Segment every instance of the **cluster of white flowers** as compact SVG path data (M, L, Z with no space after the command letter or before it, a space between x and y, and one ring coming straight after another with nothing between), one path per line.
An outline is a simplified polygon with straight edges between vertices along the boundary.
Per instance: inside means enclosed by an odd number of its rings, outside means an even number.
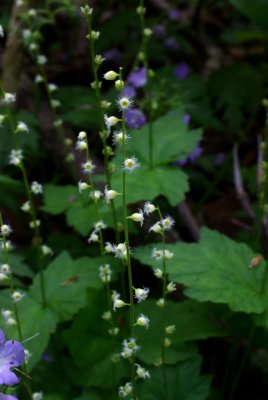
M129 340L125 339L122 344L122 350L120 354L125 359L132 357L140 348L136 343L136 339L134 338L130 338Z
M128 382L123 386L120 386L119 389L119 396L123 398L124 398L132 394L133 390L133 388L132 383Z
M21 149L12 149L9 155L9 164L17 166L19 166L23 158L23 153Z
M1 312L1 314L4 320L6 325L8 326L12 326L16 325L16 321L14 317L13 319L13 311L6 309L2 309Z
M150 227L149 232L151 232L163 234L164 231L167 231L171 229L175 222L173 218L170 216L166 216L166 217L157 222L152 226Z
M88 148L87 139L87 135L85 131L80 131L78 135L76 145L76 149L81 151L89 149Z
M163 258L167 260L169 260L174 257L174 253L166 249L164 251L161 249L154 248L152 251L152 258L154 258L158 261L163 260Z

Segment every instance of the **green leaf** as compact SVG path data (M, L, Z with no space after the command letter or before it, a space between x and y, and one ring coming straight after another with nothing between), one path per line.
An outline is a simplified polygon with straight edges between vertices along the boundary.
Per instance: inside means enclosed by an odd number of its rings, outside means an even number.
M140 395L143 400L206 400L209 394L211 378L207 376L200 376L201 357L197 355L186 360L173 367L166 366L167 388L168 388L167 393L165 393L163 379L163 372L161 368L153 368L150 372L151 378L140 384Z
M77 187L70 185L65 186L61 186L50 184L46 184L44 190L44 205L42 208L42 210L50 214L55 215L60 214L64 212L69 208L70 208L72 204L75 200L78 195L78 191Z
M268 28L268 22L267 18L268 12L268 4L266 0L229 0L229 2L233 5L241 12L251 20L256 23Z
M245 244L235 242L224 235L206 228L203 228L201 232L201 238L199 243L190 244L184 243L178 243L174 245L167 245L167 249L174 252L174 257L167 262L167 269L169 273L170 280L181 283L187 286L185 293L190 297L202 302L209 301L216 303L221 303L228 304L233 311L240 311L248 313L262 313L268 306L268 298L267 287L263 293L261 291L262 280L265 266L263 261L256 269L250 269L249 264L255 255L251 249ZM145 264L151 265L153 267L160 267L156 260L152 259L151 254L152 248L160 245L151 245L133 249L133 257L138 259Z
M9 264L11 268L12 273L17 276L21 277L25 277L32 278L34 274L32 270L28 267L28 265L23 262L23 256L22 256L18 254L14 254L10 253L9 256ZM5 260L5 256L2 251L0 253L0 264L6 262Z

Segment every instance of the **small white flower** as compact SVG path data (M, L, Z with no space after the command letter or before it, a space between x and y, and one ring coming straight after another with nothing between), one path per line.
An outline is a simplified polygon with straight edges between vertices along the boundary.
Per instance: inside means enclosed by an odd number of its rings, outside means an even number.
M53 254L53 253L52 249L48 246L44 244L42 245L41 246L41 251L43 256L52 256Z
M159 308L163 308L165 304L165 302L164 298L161 298L157 300L156 304Z
M8 275L10 274L10 266L7 264L2 264L0 268L1 273Z
M40 74L37 74L35 78L35 83L39 83L43 82L44 79L43 78Z
M16 94L12 93L10 93L6 92L4 95L3 102L6 104L10 104L15 103L16 99Z
M21 121L20 120L17 124L17 126L16 131L18 132L25 133L29 133L29 128L26 123L25 123Z
M28 361L32 355L32 354L28 349L24 348L25 363L27 364Z
M3 281L8 279L8 276L5 274L1 272L0 273L0 281Z
M104 120L107 131L110 132L112 126L114 126L121 120L114 116L112 116L108 117L106 113L104 116Z
M4 319L6 319L12 316L12 312L11 310L3 309L1 311L1 315L2 315Z
M119 243L118 245L114 245L113 248L113 252L116 258L125 259L126 261L127 257L127 248L125 243Z
M117 99L117 103L118 105L120 110L124 111L130 108L133 104L133 100L126 97L121 97L118 101Z
M101 32L97 31L92 30L91 33L90 32L87 36L87 38L94 40L98 40L100 35L100 33Z
M4 30L1 24L0 25L0 37L4 37Z
M136 157L135 156L131 156L133 157L127 158L125 159L123 163L123 169L126 171L132 172L141 165L138 162Z
M81 140L81 141L86 139L87 135L88 134L84 131L80 131L77 138L79 139L77 140Z
M2 224L0 227L0 231L2 236L6 237L10 235L12 231L11 227L9 226L11 225L6 224Z
M55 92L58 88L59 87L55 84L53 83L49 83L51 84L48 84L48 89L50 93L51 93Z
M23 203L21 207L21 210L25 212L30 212L31 208L30 203L31 202L27 201Z
M90 174L93 173L93 172L95 168L95 164L90 160L88 160L88 161L82 164L82 168L84 173Z
M173 282L169 282L169 284L167 286L167 291L168 293L172 293L172 292L176 291L176 284Z
M45 65L47 63L47 59L46 56L42 55L38 55L37 57L37 61L38 65Z
M43 392L41 391L39 392L34 392L32 395L32 400L42 400L43 398Z
M11 297L14 303L15 302L20 302L25 295L25 294L22 293L18 291L14 291L11 295Z
M162 227L164 231L167 231L171 229L175 222L173 218L169 216L164 217L166 218L162 218L160 222Z
M15 319L11 317L12 318L8 318L5 320L5 324L8 326L13 326L17 325L17 323Z
M29 224L29 225L31 229L35 229L41 225L41 221L39 220L32 220L34 221L30 221Z
M115 79L118 75L118 73L114 72L116 71L111 70L107 72L103 75L103 77L104 79L109 80L115 80Z
M111 200L112 200L117 196L121 194L114 190L109 189L111 190L108 189L108 186L105 186L104 194L105 198L106 204L110 204Z
M106 253L112 253L113 251L113 246L110 242L106 242L105 245L104 249Z
M154 274L157 278L162 279L163 275L163 273L161 269L157 268L155 269L154 270Z
M119 389L119 396L124 398L132 394L133 389L132 384L133 383L127 382L124 386L120 386Z
M174 255L174 253L166 249L165 249L164 254L162 249L161 249L154 248L152 252L152 258L154 258L158 261L162 260L163 258L163 253L166 260L170 260Z
M43 192L43 186L39 183L36 181L35 181L31 183L31 189L32 193L37 194L35 195L39 194L42 194Z
M136 368L137 366L136 373L138 377L138 378L143 379L150 378L150 374L149 371L142 367L137 363L135 364Z
M128 340L124 339L122 346L123 344L123 350L122 348L121 356L124 358L129 358L139 350L140 348L141 347L136 344L136 340L135 338L131 338Z
M79 181L78 185L78 189L79 193L81 193L85 190L89 188L90 186L89 184L83 181Z
M51 103L51 107L55 109L60 107L61 106L61 102L59 100L55 99L51 99L50 105Z
M95 231L99 231L107 228L107 225L101 220L99 221L98 222L94 224L94 227Z
M83 151L88 149L88 147L87 142L82 140L78 140L76 143L76 149L80 151Z
M23 153L21 149L12 149L9 156L9 164L17 166L19 166L23 158Z
M148 37L152 35L153 32L150 28L146 28L143 30L144 36Z
M92 243L91 242L95 243L99 241L99 236L96 231L93 231L89 237L88 239L88 243Z
M103 194L101 191L97 190L93 191L90 192L90 197L94 200L98 201Z
M99 267L99 272L100 278L103 283L109 283L111 280L112 271L109 264L106 264Z
M83 6L81 6L80 9L83 15L87 16L91 16L93 12L93 8L91 8L87 5Z
M115 131L113 134L113 144L115 145L120 144L124 142L125 142L130 139L130 136L126 134L128 133L121 131L123 130L118 130L120 131Z
M112 315L111 311L107 311L102 314L102 318L107 321L110 321L112 317Z
M28 15L31 17L35 17L37 14L36 10L32 8L28 10Z
M169 338L165 338L164 341L164 345L165 347L169 347L172 343L172 342Z
M37 50L38 48L38 44L36 43L30 43L29 48L30 51L33 52Z
M156 210L158 209L149 201L145 203L144 206L144 214L147 215L148 215L152 213Z
M1 249L5 251L9 251L13 249L14 247L13 243L9 240L4 241L6 242L2 241L1 244Z
M128 218L135 222L139 222L142 227L144 220L144 218L143 211L141 210L140 209L138 213L134 213L128 217L126 218Z
M150 227L149 232L152 232L162 234L163 230L160 224L160 222L155 223L153 226Z
M150 288L134 288L135 295L134 295L138 302L139 304L141 301L145 301L148 296L150 290L148 289Z
M137 319L136 324L136 325L144 327L142 326L145 326L147 330L148 328L150 323L150 319L146 316L144 314L140 314Z
M112 328L108 329L108 333L112 336L114 336L118 335L119 331L119 328L117 327Z
M121 308L128 305L128 304L124 302L124 301L120 299L120 295L119 294L115 294L117 295L113 296L113 309L115 312L117 308Z
M169 335L174 333L176 329L175 325L170 325L165 328L165 332L168 336Z

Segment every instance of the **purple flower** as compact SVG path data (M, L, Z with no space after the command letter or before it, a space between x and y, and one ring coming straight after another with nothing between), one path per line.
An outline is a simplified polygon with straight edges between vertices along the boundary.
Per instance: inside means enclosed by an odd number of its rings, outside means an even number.
M14 395L0 393L0 400L18 400L17 397L13 396Z
M166 35L166 28L165 26L161 24L158 24L153 27L153 31L156 38L161 39L163 39Z
M202 147L199 144L190 154L188 158L190 162L193 162L194 161L202 155L204 151Z
M191 116L190 115L186 113L185 115L184 113L183 119L183 123L188 124L189 124L191 120Z
M128 76L127 81L133 85L136 88L144 86L147 82L147 74L146 69L147 68L143 67L138 70L133 72Z
M132 128L137 128L135 129L142 127L147 121L145 114L140 110L136 108L131 109L127 110L125 114L126 122L127 127Z
M19 379L11 369L11 368L16 367L20 365L24 362L24 349L21 343L11 340L5 341L5 336L4 332L0 329L0 385L13 385L18 383ZM1 396L5 396L2 393Z
M129 98L134 98L136 95L136 91L134 87L130 85L126 85L128 86L125 86L123 92L123 96Z
M176 77L180 79L184 79L188 76L190 72L190 68L187 63L183 62L180 62L176 67L174 73Z
M181 20L181 12L178 10L174 8L175 9L170 9L168 12L168 16L170 20L174 21L178 21Z
M180 46L178 42L175 38L171 37L169 38L167 38L164 43L166 47L172 50L177 50L181 47Z

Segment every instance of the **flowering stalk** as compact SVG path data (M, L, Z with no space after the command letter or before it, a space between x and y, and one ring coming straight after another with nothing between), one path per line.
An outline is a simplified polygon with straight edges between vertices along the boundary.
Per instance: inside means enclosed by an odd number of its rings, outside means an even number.
M96 55L95 48L95 41L99 38L100 33L92 30L91 17L93 10L86 5L85 7L81 7L81 11L85 17L87 29L87 38L89 41L89 49L94 81L91 84L92 89L94 90L98 106L99 122L101 130L100 136L103 144L104 164L107 183L110 188L111 186L111 175L108 163L108 159L110 154L110 149L107 145L107 139L109 134L110 133L106 131L104 122L105 118L104 112L104 108L106 109L110 106L106 101L102 101L101 93L100 89L101 87L101 83L98 76L98 69L101 64L104 60L101 55ZM116 237L116 241L119 242L120 237L118 228L116 211L113 199L111 200L110 205L112 211L115 233Z
M23 160L22 150L19 147L17 138L18 126L16 128L13 118L12 114L9 107L5 102L7 111L7 120L11 131L14 138L15 152L16 153L14 156L14 150L12 150L10 157L10 163L14 165L18 166L21 171L24 185L29 205L27 210L30 214L32 218L30 225L34 230L35 241L34 241L37 248L37 263L40 274L40 283L41 291L43 306L47 305L46 304L45 287L44 280L44 276L40 261L41 253L41 249L40 247L41 243L41 239L40 235L39 228L40 221L37 220L36 213L33 200L31 186L30 186L25 167ZM4 91L0 83L0 91L5 100L7 94Z

